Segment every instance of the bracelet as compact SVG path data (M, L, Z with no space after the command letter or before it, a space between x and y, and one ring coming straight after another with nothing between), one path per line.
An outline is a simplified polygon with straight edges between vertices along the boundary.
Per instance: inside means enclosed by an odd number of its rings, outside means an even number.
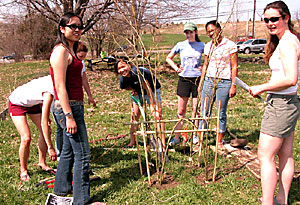
M65 114L66 117L69 116L73 115L72 114L72 112L69 112Z

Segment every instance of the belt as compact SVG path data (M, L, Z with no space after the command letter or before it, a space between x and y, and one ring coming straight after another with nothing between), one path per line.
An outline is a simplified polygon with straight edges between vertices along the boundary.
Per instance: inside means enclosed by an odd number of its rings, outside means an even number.
M76 101L70 100L72 101L69 101L70 106L84 105L84 102L82 101Z
M291 99L297 97L297 94L288 95L284 94L277 94L269 93L267 96L267 100L270 100L271 98L275 99L273 98L282 99Z
M82 101L70 100L69 103L70 106L84 105L84 102ZM57 99L55 102L56 107L58 105L60 105L59 101Z

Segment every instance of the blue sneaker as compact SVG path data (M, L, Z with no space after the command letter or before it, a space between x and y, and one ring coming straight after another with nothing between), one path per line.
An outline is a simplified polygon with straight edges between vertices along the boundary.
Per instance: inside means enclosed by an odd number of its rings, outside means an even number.
M193 144L198 144L199 142L199 138L196 136L194 136L193 139Z
M173 137L169 144L169 146L175 146L175 145L180 143L180 140L179 140L174 137L174 139Z

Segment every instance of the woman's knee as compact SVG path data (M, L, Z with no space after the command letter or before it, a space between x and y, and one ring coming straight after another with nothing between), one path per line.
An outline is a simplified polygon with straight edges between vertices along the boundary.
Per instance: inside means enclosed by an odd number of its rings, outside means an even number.
M260 163L267 162L275 162L275 154L269 153L267 150L263 149L259 149L257 153L258 161L259 159Z
M31 142L31 135L29 134L30 135L25 135L21 136L21 144L25 146L29 146Z

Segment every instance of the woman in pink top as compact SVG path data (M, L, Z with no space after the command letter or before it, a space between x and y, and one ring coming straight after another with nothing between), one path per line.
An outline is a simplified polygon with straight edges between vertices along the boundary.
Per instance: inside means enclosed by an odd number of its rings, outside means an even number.
M260 162L261 170L261 174L262 196L261 200L263 204L288 204L288 196L294 173L293 144L294 138L294 132L297 121L299 117L300 103L297 94L299 71L299 62L300 48L299 35L295 31L291 22L291 15L287 6L283 1L277 1L267 5L264 11L264 21L270 35L265 50L265 59L269 64L272 71L271 81L263 84L251 87L249 91L252 96L256 96L266 92L268 93L267 99L268 103L266 106L261 125L258 149L258 158ZM274 197L277 181L277 174L275 160L277 154L279 158L279 187L277 196Z

